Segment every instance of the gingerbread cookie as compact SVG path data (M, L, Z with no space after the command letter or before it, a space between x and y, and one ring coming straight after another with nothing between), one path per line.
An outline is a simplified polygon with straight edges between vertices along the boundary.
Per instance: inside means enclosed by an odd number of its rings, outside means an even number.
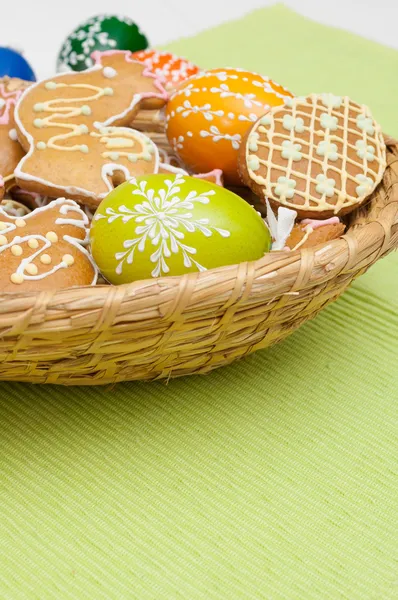
M330 241L339 237L345 232L345 225L341 223L338 217L332 217L325 220L318 220L306 219L296 224L286 242L286 245L289 249L294 250L311 247Z
M14 121L14 110L17 102L21 96L24 90L31 86L33 82L29 82L16 78L2 77L0 81L0 172L3 176L6 185L6 189L13 184L14 176L14 170L25 153L18 141L17 133Z
M165 116L164 107L156 110L141 110L136 116L130 126L135 129L146 132L154 132L163 133L165 128Z
M22 217L9 216L4 209L0 206L0 291L10 292L52 290L84 285L95 285L97 278L97 269L89 253L83 246L88 243L88 218L74 201L61 198Z
M260 119L251 129L240 152L240 168L243 180L263 201L268 197L274 206L282 205L297 211L299 218L313 217L325 219L335 215L343 215L360 206L370 195L381 180L386 166L386 150L380 127L374 120L368 107L354 103L349 98L328 94L314 95L304 98L288 99L284 107L274 108Z
M190 78L182 83L171 97L166 107L166 131L169 142L173 150L193 172L205 172L217 168L222 169L227 185L241 185L238 170L238 153L243 138L254 122L273 106L279 106L292 95L288 90L266 77L251 72L238 69L215 69Z
M15 184L7 190L7 196L11 199L26 206L30 211L40 207L44 206L49 203L51 199L36 192L32 192L27 190L22 189Z
M15 119L21 144L28 153L21 161L15 171L17 182L20 187L50 197L65 195L94 207L117 185L133 176L154 173L158 167L158 155L156 147L146 135L123 126L129 124L144 99L167 100L167 94L155 76L148 72L145 66L133 60L130 52L111 51L100 54L95 52L96 65L87 71L57 75L53 79L40 82L27 90L19 101L15 114Z
M23 217L30 213L30 210L23 204L14 200L9 198L4 198L0 203L0 207L3 208L6 213L11 216L18 217Z

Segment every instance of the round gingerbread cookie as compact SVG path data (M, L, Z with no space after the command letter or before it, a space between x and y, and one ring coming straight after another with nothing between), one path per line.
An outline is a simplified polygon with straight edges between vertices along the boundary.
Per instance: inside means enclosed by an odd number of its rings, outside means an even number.
M368 107L355 103L347 97L342 97L331 94L312 95L305 98L288 99L284 106L275 108L268 112L251 128L241 149L239 165L243 181L264 201L267 197L275 207L282 205L297 211L299 218L311 218L324 219L337 215L344 215L359 207L370 195L381 180L386 166L386 150L380 126L375 122Z

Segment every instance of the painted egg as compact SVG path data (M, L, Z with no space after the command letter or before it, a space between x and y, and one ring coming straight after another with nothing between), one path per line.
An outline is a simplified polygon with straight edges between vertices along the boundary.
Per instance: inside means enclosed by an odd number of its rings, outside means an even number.
M26 81L36 81L36 77L32 68L28 62L20 52L7 47L0 47L0 77L8 76L9 77L22 79Z
M82 71L94 65L91 55L94 51L103 51L115 49L120 50L128 50L134 52L148 48L148 40L135 23L130 18L111 15L98 15L80 24L66 39L59 53L57 61L57 72L73 70Z
M293 96L288 90L265 77L248 71L227 68L211 70L190 79L180 85L172 96L166 107L166 130L169 142L174 150L188 167L196 172L206 172L218 167L223 170L226 183L233 185L241 185L238 170L238 151L243 138L255 121L272 107L284 104L285 99Z
M207 181L180 174L157 175L144 176L125 183L116 188L102 201L95 214L90 233L92 254L102 274L110 283L119 284L155 277L170 275L175 276L241 262L259 259L270 249L271 240L269 230L260 216L250 205L233 193Z
M149 69L152 72L162 79L166 89L169 91L174 89L183 81L198 73L200 69L196 65L185 59L168 52L162 52L151 49L147 49L133 54L134 59L145 64Z

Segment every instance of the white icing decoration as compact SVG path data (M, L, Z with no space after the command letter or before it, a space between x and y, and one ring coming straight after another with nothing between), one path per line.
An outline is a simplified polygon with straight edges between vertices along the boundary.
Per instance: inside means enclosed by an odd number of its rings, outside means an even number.
M118 157L126 157L135 156L135 160L130 162L136 162L139 160L151 161L153 156L156 162L158 158L154 144L150 139L142 133L128 128L116 127L101 128L99 133L95 132L91 132L90 136L100 138L100 143L104 144L106 149L112 152L105 151L100 155L104 158L108 157L112 160L117 160L113 158L117 150ZM140 151L136 152L130 151L138 142L141 146ZM120 137L123 133L124 137Z
M250 115L245 115L241 114L238 116L238 120L241 121L246 121L251 122L253 123L257 121L258 117L256 114L252 113L248 114Z
M38 128L42 128L43 126L43 119L37 118L33 120L33 125Z
M36 112L42 112L44 109L44 103L36 103L33 107L33 111Z
M362 174L358 174L356 177L356 181L360 184L355 188L359 198L360 197L369 195L372 190L374 186L374 182L371 178L366 176Z
M18 285L23 283L24 279L23 275L15 273L13 273L10 277L11 282Z
M237 80L239 75L228 73L225 71L219 71L221 72L214 73L210 73L206 74L207 76L212 77L214 76L219 80L223 82L227 81L229 79L233 80Z
M89 147L85 144L84 144L80 146L80 151L84 153L88 153L89 151Z
M9 138L13 141L17 141L18 139L17 130L14 128L13 128L9 130Z
M258 142L260 135L258 132L254 132L249 135L248 142L248 147L251 152L257 152L258 150Z
M47 145L45 142L41 141L39 141L36 145L36 146L38 150L42 150L46 149Z
M55 232L51 231L49 231L46 235L45 237L51 242L54 243L58 242L58 236Z
M361 130L370 135L373 135L375 131L373 123L373 119L371 117L367 117L365 114L361 113L357 115L356 122L357 127Z
M31 275L35 275L38 273L38 269L36 265L32 263L30 263L26 265L25 269L27 273Z
M295 190L297 184L295 180L288 178L284 176L280 176L277 181L277 185L276 185L274 190L275 194L283 199L284 198L290 199L294 196Z
M295 97L287 96L284 100L284 105L287 107L291 108L295 105L300 104L307 104L307 100L306 97L302 96Z
M12 254L17 257L22 255L23 251L22 247L21 246L17 244L13 244L10 249Z
M337 117L330 115L327 113L322 113L320 119L320 123L322 128L327 129L333 131L337 130L338 125L338 121Z
M68 266L72 266L74 263L74 257L70 254L66 254L62 256L62 262L63 262Z
M28 241L28 246L32 249L37 249L39 245L38 241L36 239L32 239Z
M248 166L250 170L255 171L259 170L260 169L260 165L259 158L255 155L249 155L248 160Z
M323 105L329 108L340 108L343 101L342 97L333 95L334 94L329 93L325 93L321 95L321 100Z
M261 117L260 121L259 121L261 125L266 126L270 125L272 121L271 117L267 115L263 115L265 116Z
M292 131L294 129L297 133L301 133L305 131L304 120L300 117L293 117L293 116L289 114L285 114L283 118L282 125L284 129L288 131Z
M80 109L81 114L87 116L91 115L92 111L90 107L87 105L83 105Z
M236 92L230 91L229 87L226 83L221 83L219 88L215 87L210 88L210 92L216 94L220 94L220 98L227 98L232 97L243 101L244 106L247 108L251 108L255 105L260 107L262 103L258 101L255 94L248 94L250 93L243 94Z
M302 156L301 150L303 145L296 143L294 143L289 140L284 140L282 143L282 151L281 153L283 158L288 160L292 158L292 161L297 161L301 160Z
M211 104L208 103L202 106L192 105L189 100L185 100L182 106L179 106L176 110L176 112L185 118L192 114L196 114L201 113L207 121L212 121L214 118L214 116L220 117L224 116L224 110L212 110Z
M336 144L329 141L331 140L324 140L318 143L316 150L316 155L324 157L331 161L337 161L339 156L338 153L338 148Z
M262 88L264 92L271 94L281 99L285 102L289 98L291 97L286 94L282 93L281 93L274 89L274 88L271 84L267 78L263 78L262 81L254 80L252 82L253 86Z
M200 136L205 138L208 137L212 137L213 141L217 142L223 139L231 142L232 146L235 150L239 149L241 141L241 135L239 134L229 135L231 134L222 134L216 126L212 125L209 129L209 131L203 130L200 131Z
M155 247L150 259L155 266L151 273L152 277L157 277L170 271L167 260L173 254L181 254L186 268L194 266L200 271L207 270L192 257L198 250L183 243L185 232L197 232L202 234L206 237L210 237L216 232L224 238L231 236L230 231L216 227L210 226L208 218L193 219L190 212L196 203L207 205L211 202L210 197L216 193L213 189L200 194L193 190L188 193L185 198L180 198L181 186L185 183L184 174L177 173L173 181L165 180L166 189L156 191L147 188L147 182L143 181L139 183L134 178L130 181L138 187L132 191L133 196L141 196L144 200L132 209L122 205L115 209L108 207L103 215L98 209L94 220L107 219L109 224L118 219L125 223L135 219L135 238L124 241L123 246L124 250L115 254L118 264L115 272L120 275L123 270L123 263L133 264L135 252L143 252L148 243Z
M2 98L0 98L0 111L6 104L6 100Z
M103 68L103 76L106 78L114 78L116 75L117 77L117 72L114 68L107 66Z
M104 88L103 92L105 96L112 96L114 94L114 90L112 88L108 87L106 88Z
M57 83L53 81L49 81L45 83L45 88L48 90L53 90L57 88Z
M190 97L192 93L196 93L202 91L201 89L197 87L192 83L191 83L182 89L175 92L175 96L179 96L182 95L186 97Z
M374 146L368 145L362 140L358 140L356 143L357 154L359 158L364 159L365 159L369 162L373 161L375 158L375 150Z
M318 194L324 195L330 198L334 195L335 191L334 187L336 183L334 179L328 178L323 174L319 174L316 178L317 183L316 190Z

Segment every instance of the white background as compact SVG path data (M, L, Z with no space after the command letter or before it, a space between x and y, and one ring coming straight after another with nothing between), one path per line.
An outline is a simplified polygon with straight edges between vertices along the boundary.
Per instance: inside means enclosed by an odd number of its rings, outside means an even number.
M100 13L113 13L127 15L138 24L149 39L152 46L160 45L181 37L189 36L227 20L235 19L254 9L274 4L273 0L62 0L0 0L1 10L1 45L7 45L22 50L36 72L38 78L51 76L55 71L56 56L64 39L81 21ZM398 0L286 0L284 4L302 14L324 23L341 27L398 49Z

